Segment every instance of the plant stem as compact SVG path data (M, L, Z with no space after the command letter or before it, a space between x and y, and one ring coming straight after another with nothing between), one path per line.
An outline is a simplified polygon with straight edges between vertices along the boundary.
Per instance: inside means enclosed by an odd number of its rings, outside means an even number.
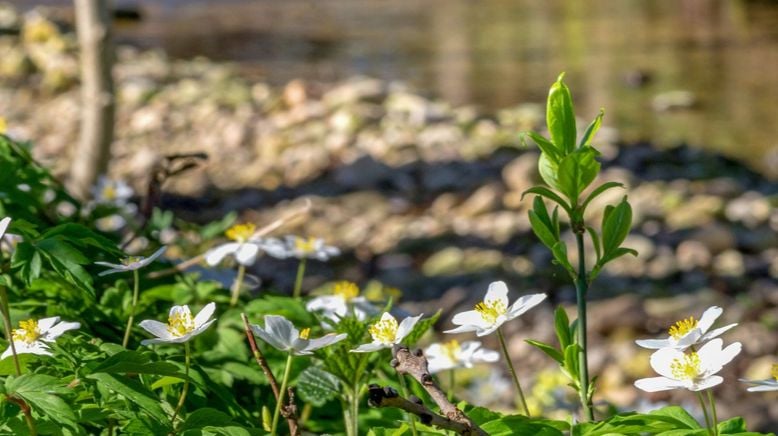
M698 391L697 394L701 407L703 411L706 424L707 429L708 427L709 434L713 435L712 430L712 428L710 418L704 400L702 393Z
M358 436L354 428L354 421L352 418L352 409L348 403L352 401L353 396L349 396L348 401L341 399L341 405L343 413L344 426L346 431L346 436Z
M300 262L298 268L293 293L293 297L296 298L300 297L301 289L306 266L306 260L308 260L304 257L300 259Z
M290 373L292 360L293 360L293 354L290 352L288 356L283 376L279 394L273 417L271 429L271 436L275 436L277 433L278 418L279 418L281 408L284 402L284 397L286 393L287 385Z
M190 346L189 342L185 342L185 374L186 378L184 381L184 385L178 402L171 419L171 424L175 427L175 420L183 406L185 402L187 396L189 385L189 374L191 354L190 351Z
M405 379L403 374L398 372L400 388L401 388L401 393L404 398L408 398L408 391ZM411 431L413 436L419 436L415 425L416 421L415 415L407 414L409 419Z
M717 412L714 398L711 389L708 389L707 393L712 415L711 429L712 429L714 436L718 436L718 429L717 427L718 423Z
M127 347L134 318L137 303L139 294L139 270L133 270L133 278L134 284L132 300L131 304L130 313L124 335L122 345L125 349Z
M231 295L230 306L233 307L237 304L245 275L245 265L239 265L237 276L234 282Z
M594 421L594 414L589 393L588 349L587 344L587 313L586 296L588 289L588 282L586 269L583 233L583 229L580 231L575 231L579 263L577 280L575 280L577 301L578 317L577 323L578 331L578 341L580 346L579 357L579 373L580 397L583 409L582 413L584 421Z
M449 380L447 397L450 403L453 401L455 384L455 368L454 370L453 368L449 370Z
M506 361L517 391L519 403L523 409L526 416L530 418L530 413L518 378L510 357L501 328L497 328L497 333L503 355Z
M13 339L13 333L10 318L10 312L9 301L6 289L4 286L0 286L0 302L4 325L5 334L10 346L17 376L21 376L21 368Z
M351 408L352 428L354 436L358 436L358 431L359 423L358 421L359 409L360 387L358 381L355 381L353 389L353 395L351 399Z

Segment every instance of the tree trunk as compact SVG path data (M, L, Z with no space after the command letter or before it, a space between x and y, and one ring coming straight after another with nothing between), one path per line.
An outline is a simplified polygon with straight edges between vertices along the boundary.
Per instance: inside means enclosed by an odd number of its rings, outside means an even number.
M95 183L98 176L106 172L110 154L110 146L113 139L114 109L114 92L111 71L114 53L111 41L110 16L108 0L74 0L78 39L80 47L81 81L82 102L80 135L78 144L72 159L70 184L73 194L85 200L90 196L90 189Z

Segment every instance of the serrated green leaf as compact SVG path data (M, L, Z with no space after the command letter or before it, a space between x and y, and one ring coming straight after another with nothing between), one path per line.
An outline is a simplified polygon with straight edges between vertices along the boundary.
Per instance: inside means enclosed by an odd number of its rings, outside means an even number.
M162 409L159 400L144 386L138 380L127 378L129 377L105 373L95 373L87 375L87 378L94 380L124 397L144 410L160 423L168 422L169 418Z
M297 382L297 393L303 401L307 402L317 407L321 407L327 402L337 397L340 393L340 380L334 375L318 367L310 366L303 371L298 377Z

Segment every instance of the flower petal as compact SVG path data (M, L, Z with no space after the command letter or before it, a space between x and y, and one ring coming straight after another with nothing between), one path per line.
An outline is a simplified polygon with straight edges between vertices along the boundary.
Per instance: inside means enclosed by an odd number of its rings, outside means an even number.
M734 327L738 325L737 323L733 323L726 326L715 329L703 335L699 340L699 342L704 342L715 338L719 336Z
M167 340L173 337L168 330L168 325L164 323L154 320L144 320L139 323L140 327L158 338Z
M269 332L257 325L251 325L252 331L264 341L279 350L283 351L287 351L291 348L291 344L283 342L273 334Z
M539 304L546 299L547 295L543 293L536 294L526 295L519 298L510 308L506 316L507 320L513 319L521 315Z
M242 265L247 266L253 265L256 259L257 255L259 251L259 246L254 243L248 242L242 244L237 251L236 255L236 259L238 263Z
M48 341L53 341L67 331L77 329L81 326L79 322L70 322L62 321L55 325L50 328L46 333L41 335L41 340Z
M371 352L375 351L380 350L387 347L379 343L375 342L371 343L361 345L355 349L349 351L352 352Z
M232 242L230 243L226 243L211 249L205 255L205 259L206 263L210 266L214 266L218 264L228 255L236 253L239 248L240 248L241 244L236 242Z
M663 348L653 353L650 358L650 365L657 373L667 378L674 379L671 367L672 363L675 359L682 359L685 354L676 349L668 348Z
M182 337L186 337L186 340L180 342L184 342L202 333L210 327L210 326L217 320L213 319L199 326L195 327L195 329L183 336Z
M111 274L124 272L129 271L129 269L121 268L122 269L116 268L115 269L111 269L103 271L99 273L98 272L98 276L105 276Z
M0 221L0 238L2 238L11 222L11 218L10 217L6 217L1 220Z
M210 319L213 314L215 310L215 303L211 302L204 306L198 313L195 317L193 321L196 329L204 324Z
M303 350L308 352L325 347L343 340L349 335L345 334L339 334L337 335L333 334L329 334L317 339L310 340L308 345Z
M277 340L281 343L285 344L286 348L291 347L294 342L299 336L299 332L292 323L282 316L272 315L267 315L264 317L265 323L265 330Z
M703 333L707 332L719 316L723 313L723 308L716 306L712 306L705 311L702 315L697 325L697 326Z
M496 300L501 302L505 306L503 307L508 307L509 302L508 297L508 289L506 284L502 281L497 281L491 283L488 288L487 292L484 298L484 301L492 301Z
M764 384L751 387L748 388L747 391L752 392L757 392L774 391L778 390L778 383L775 383L771 384Z
M413 330L413 328L423 315L423 313L415 317L406 317L399 325L395 337L394 343L397 344L401 343L404 338Z
M659 349L673 347L676 345L668 339L645 339L643 340L637 340L635 341L638 346L648 349Z
M38 328L41 334L42 335L46 334L60 319L60 317L56 316L54 317L43 318L38 320Z
M647 392L655 392L669 390L684 387L683 382L664 377L653 377L651 378L645 378L637 380L634 383L635 387Z
M478 312L474 310L459 313L454 315L451 321L453 324L458 325L474 326L478 328L486 328L490 326L490 324L484 320L483 316Z
M471 360L473 362L487 362L489 363L498 361L501 355L497 351L485 349L479 349L473 353Z
M707 389L722 383L723 381L723 377L714 375L703 379L696 382L688 389L694 392L699 391Z

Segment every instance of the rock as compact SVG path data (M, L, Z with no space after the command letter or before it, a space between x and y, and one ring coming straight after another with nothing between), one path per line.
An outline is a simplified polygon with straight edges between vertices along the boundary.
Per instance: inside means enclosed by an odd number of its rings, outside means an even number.
M327 106L331 108L353 104L359 101L380 101L385 95L387 90L385 83L379 80L365 77L354 77L335 87L324 93L322 99Z
M458 215L465 217L474 217L489 212L493 211L500 206L501 198L503 193L499 185L495 184L489 184L481 187L471 194L469 198L464 201L454 212Z
M696 104L696 97L692 92L683 90L675 90L662 93L655 96L652 102L652 106L656 112L660 112L683 109L688 109L692 107Z
M745 266L743 256L741 253L735 250L726 250L714 258L713 263L713 269L715 273L721 276L736 277L741 277L745 272Z
M503 181L509 189L518 193L522 193L536 184L539 179L537 165L539 154L535 152L525 152L506 165L503 169L502 174Z
M721 224L714 223L705 226L694 231L687 239L697 241L704 245L708 252L712 254L717 254L735 248L737 244L736 237L730 228Z
M723 200L718 197L703 195L698 195L692 197L686 201L671 209L666 216L667 225L673 230L696 227L709 223L713 220L713 216L719 213L723 207Z
M588 305L589 314L588 319L590 331L595 331L601 334L607 333L619 328L630 328L634 330L642 330L647 316L641 300L636 296L632 294L624 294L605 300L600 300L592 302Z
M712 257L710 250L702 242L691 240L687 240L678 245L676 252L676 257L678 262L678 266L681 270L688 271L697 268L703 268L709 265Z
M750 191L728 203L725 208L725 215L730 221L739 222L750 228L754 228L767 221L770 216L772 208L767 198L756 192Z

